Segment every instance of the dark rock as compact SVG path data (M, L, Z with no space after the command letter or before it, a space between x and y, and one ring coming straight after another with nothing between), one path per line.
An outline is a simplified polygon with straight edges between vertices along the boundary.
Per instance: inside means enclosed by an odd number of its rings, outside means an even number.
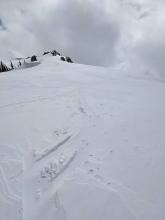
M37 56L35 55L34 54L31 58L31 62L33 62L37 61Z
M51 52L52 56L56 56L57 54L57 52L58 51L54 50Z
M66 61L64 56L62 56L59 58L63 61Z
M51 52L47 51L43 53L43 56L49 54Z
M73 62L70 57L66 57L66 61L70 63L74 63Z

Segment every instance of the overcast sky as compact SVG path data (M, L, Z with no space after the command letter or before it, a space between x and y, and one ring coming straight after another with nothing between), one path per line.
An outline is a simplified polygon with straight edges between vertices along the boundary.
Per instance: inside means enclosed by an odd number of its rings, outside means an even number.
M165 75L165 0L72 0L0 0L0 58L9 57L14 55L19 56L26 56L45 51L56 49L65 55L71 56L76 62L94 65L101 65L105 66L116 65L122 63L128 63L134 67L142 66L146 68L150 71L157 72Z

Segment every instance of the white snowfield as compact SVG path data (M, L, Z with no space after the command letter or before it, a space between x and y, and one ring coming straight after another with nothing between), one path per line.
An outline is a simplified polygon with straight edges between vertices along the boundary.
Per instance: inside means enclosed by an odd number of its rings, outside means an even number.
M163 79L148 77L133 77L133 73L122 75L122 70L65 63L54 57L45 57L41 62L32 67L0 74L0 220L138 220L165 220L165 84Z

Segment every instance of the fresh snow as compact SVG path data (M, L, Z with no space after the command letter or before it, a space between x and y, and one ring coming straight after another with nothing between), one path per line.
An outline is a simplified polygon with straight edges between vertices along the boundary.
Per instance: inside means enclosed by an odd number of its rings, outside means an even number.
M164 79L148 76L141 74L127 73L121 68L108 68L71 64L61 61L56 57L45 57L35 64L24 64L20 69L0 74L0 201L0 220L7 220L111 220L165 220L165 173L164 169L165 163L165 107L164 100L165 88Z

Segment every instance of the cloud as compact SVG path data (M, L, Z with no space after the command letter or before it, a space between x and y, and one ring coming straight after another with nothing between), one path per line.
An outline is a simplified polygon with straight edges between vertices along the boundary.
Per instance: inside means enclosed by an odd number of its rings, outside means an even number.
M63 52L63 53L73 57L77 62L96 65L107 65L115 61L116 54L115 47L117 43L118 39L120 35L120 29L119 25L116 20L107 13L103 8L99 7L96 3L89 1L79 1L75 0L65 1L63 0L53 8L49 8L41 17L39 13L33 21L32 19L28 25L31 29L34 34L39 40L41 47L48 48L57 48Z
M25 55L36 53L40 53L44 50L57 49L65 55L71 56L76 62L95 65L111 65L123 62L129 63L133 66L143 66L148 69L164 75L164 64L165 46L164 42L165 32L163 28L165 20L164 12L165 8L164 0L101 0L31 0L27 1L23 0L1 0L0 5L0 16L3 26L7 29L2 31L2 24L0 30L0 56L8 56L9 51L18 51Z
M116 47L120 34L120 27L118 21L111 14L107 13L104 7L101 7L98 1L92 1L88 0L84 1L72 0L68 1L64 0L60 1L53 1L49 0L49 5L47 1L32 1L24 4L18 0L15 3L15 4L11 11L11 15L5 16L4 17L9 28L10 35L6 33L4 37L1 36L1 41L6 48L11 48L16 51L18 47L20 52L26 54L33 50L39 52L42 50L53 49L58 49L64 54L71 56L76 62L95 65L108 65L116 61ZM3 4L4 12L9 6L11 9L11 1L8 0L7 2ZM3 55L5 50L4 48Z
M147 7L143 7L143 10L146 11L147 16L145 16L132 22L132 27L129 31L132 35L132 39L129 45L127 46L125 54L125 58L135 66L143 66L143 67L148 69L148 71L159 74L163 76L165 76L165 64L164 60L165 54L165 45L164 41L165 35L165 31L163 27L165 20L164 12L165 8L165 3L162 1L158 1L157 4L150 4L153 2L148 0L148 5L145 6Z
M27 18L28 17L24 16L23 11L27 9L27 7L30 2L27 5L26 1L17 0L11 1L13 0L1 0L0 3L0 19L2 20L3 24L3 25L6 29L2 31L1 29L0 32L0 57L4 59L5 58L10 58L13 56L9 56L14 53L25 54L33 50L35 50L34 44L36 44L36 40L34 36L27 30L25 24L24 26L24 22Z

